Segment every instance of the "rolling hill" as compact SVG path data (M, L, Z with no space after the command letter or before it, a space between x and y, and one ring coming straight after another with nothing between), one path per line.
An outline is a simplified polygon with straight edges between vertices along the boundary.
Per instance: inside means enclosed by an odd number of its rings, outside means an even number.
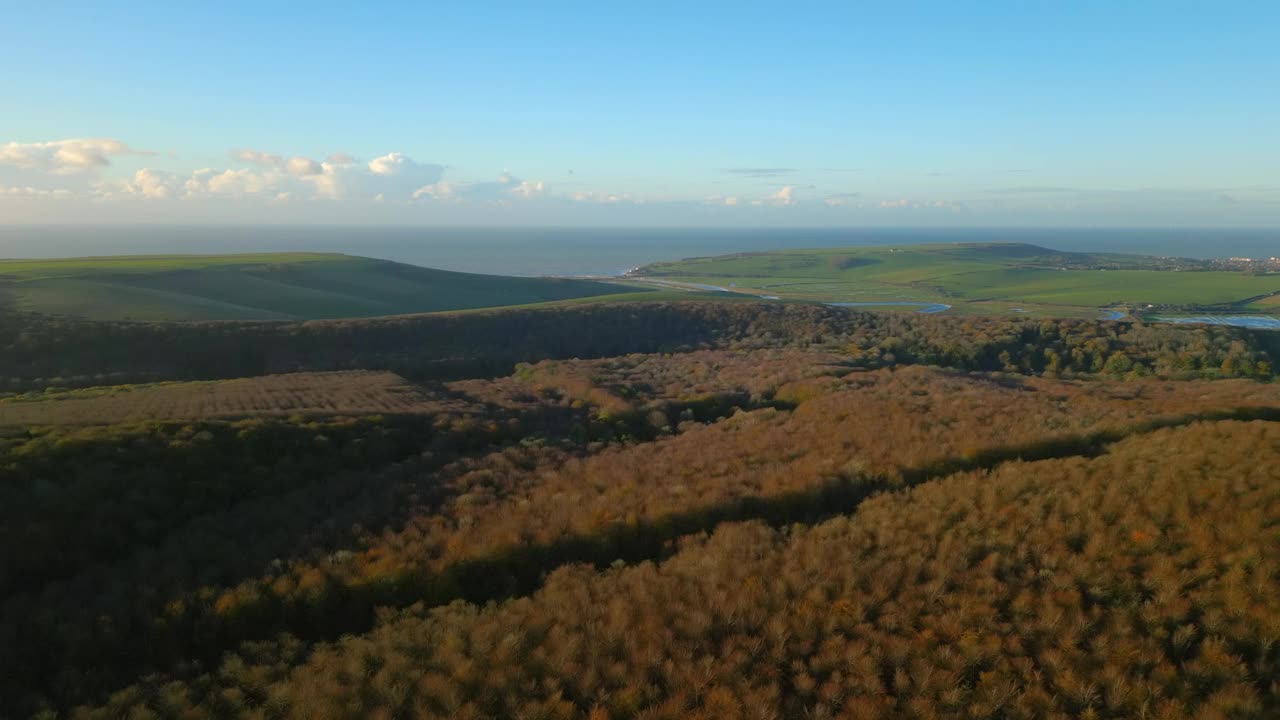
M641 268L633 277L657 283L714 285L780 299L856 304L943 303L959 314L1019 314L1094 317L1100 307L1144 307L1148 304L1183 307L1264 310L1256 301L1280 290L1280 274L1259 274L1199 269L1181 271L1169 259L1130 255L1067 253L1027 244L995 243L795 250L741 254L658 263Z
M137 256L43 260L0 260L0 308L103 320L177 321L212 320L291 320L378 316L526 304L637 292L636 288L586 280L495 276L444 271L375 259L337 254L303 253L276 253L272 254Z

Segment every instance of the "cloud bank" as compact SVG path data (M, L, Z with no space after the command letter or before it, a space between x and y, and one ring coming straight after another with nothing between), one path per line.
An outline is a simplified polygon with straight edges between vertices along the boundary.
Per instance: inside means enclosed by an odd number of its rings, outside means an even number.
M707 171L703 178L624 179L622 188L592 181L581 172L559 172L557 183L508 171L467 173L447 164L419 159L394 149L361 157L340 151L302 155L244 146L226 151L224 161L187 169L173 153L161 155L119 139L98 137L0 144L0 222L93 221L100 218L132 221L205 219L211 222L312 222L485 223L712 224L838 225L981 224L1280 224L1280 185L1250 185L1191 188L1091 188L1050 176L1028 184L1000 188L948 179L949 192L865 173L854 178L830 168L808 171L786 166L733 166Z
M118 140L100 138L88 139L76 138L48 142L32 143L10 142L0 146L0 166L9 166L26 170L35 170L58 174L70 174L90 171L109 166L113 157L133 155L152 155L150 151L138 150Z

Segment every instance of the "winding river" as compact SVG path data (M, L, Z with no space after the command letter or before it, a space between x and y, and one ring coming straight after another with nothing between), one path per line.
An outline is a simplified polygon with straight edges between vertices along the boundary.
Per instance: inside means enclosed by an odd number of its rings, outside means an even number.
M948 304L902 301L881 301L879 302L837 302L825 303L826 305L838 307L884 307L888 306L905 307L916 307L920 308L916 312L927 314L933 314L942 312L951 308Z
M1181 324L1206 324L1232 326L1253 329L1280 330L1280 319L1268 316L1241 316L1219 315L1207 315L1203 316L1179 317L1158 317L1152 318L1162 322Z

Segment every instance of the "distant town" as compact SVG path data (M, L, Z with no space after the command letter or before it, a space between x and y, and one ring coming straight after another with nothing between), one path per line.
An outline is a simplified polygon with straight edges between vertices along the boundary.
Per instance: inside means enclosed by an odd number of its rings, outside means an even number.
M1065 253L1060 255L1035 258L1034 264L1038 266L1048 265L1066 270L1130 270L1137 269L1194 272L1213 271L1258 274L1280 273L1280 255L1258 258L1235 256L1224 258L1207 258L1203 259L1171 256L1102 255Z

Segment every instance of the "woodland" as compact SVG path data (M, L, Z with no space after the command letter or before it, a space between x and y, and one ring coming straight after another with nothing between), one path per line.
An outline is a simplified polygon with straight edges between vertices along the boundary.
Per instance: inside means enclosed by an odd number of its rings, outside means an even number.
M808 305L637 302L342 321L247 323L114 323L9 315L0 321L0 541L15 551L0 556L0 718L1257 718L1280 714L1280 387L1273 382L1278 335L1232 328L863 313Z

